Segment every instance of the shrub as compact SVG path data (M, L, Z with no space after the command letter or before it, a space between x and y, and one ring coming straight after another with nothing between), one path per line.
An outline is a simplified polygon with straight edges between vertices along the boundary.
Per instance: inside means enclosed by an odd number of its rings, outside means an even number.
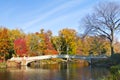
M120 64L120 54L115 54L111 55L110 60L111 58L111 61L115 64Z

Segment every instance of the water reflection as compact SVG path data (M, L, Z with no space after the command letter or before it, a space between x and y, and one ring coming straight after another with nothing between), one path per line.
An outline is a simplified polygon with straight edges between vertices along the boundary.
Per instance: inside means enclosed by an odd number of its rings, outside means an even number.
M77 63L63 63L61 64L57 64L45 65L41 65L40 68L36 68L22 67L19 69L14 69L0 70L0 80L98 80L98 78L100 78L104 76L109 75L109 71L107 69L103 68L91 68L90 66L88 67L81 65L83 64Z

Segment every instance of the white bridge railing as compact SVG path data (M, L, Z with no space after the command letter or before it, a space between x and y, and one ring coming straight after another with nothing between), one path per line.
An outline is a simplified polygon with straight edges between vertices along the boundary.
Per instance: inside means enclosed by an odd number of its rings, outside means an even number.
M73 55L42 55L44 56L40 56L28 57L13 57L9 60L12 61L20 62L25 61L26 61L25 65L26 65L31 62L34 61L46 59L57 58L69 58L67 59L71 58L72 60L72 58L76 59L80 59L87 60L89 63L90 61L90 60L94 58L95 59L99 59L108 58L105 56L87 56Z

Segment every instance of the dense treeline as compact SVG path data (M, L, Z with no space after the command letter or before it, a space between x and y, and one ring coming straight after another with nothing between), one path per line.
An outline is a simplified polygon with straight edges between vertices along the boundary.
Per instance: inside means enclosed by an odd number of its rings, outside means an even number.
M70 29L66 28L59 31L59 35L57 36L53 36L52 32L50 30L46 31L43 29L42 28L39 32L26 34L23 31L16 29L11 30L6 28L1 27L0 30L0 58L1 60L5 60L11 58L13 56L33 56L44 55L55 54L59 54L82 55L87 55L91 54L96 55L105 54L110 55L110 46L109 42L105 37L101 35L97 36L87 36L83 39L82 37L78 36L78 34L74 29ZM115 52L118 53L120 52L120 43L117 41L114 42Z

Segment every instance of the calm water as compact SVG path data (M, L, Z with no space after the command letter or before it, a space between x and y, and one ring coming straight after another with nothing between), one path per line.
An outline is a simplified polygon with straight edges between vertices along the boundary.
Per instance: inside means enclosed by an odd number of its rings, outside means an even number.
M109 71L107 69L103 68L92 68L89 66L90 67L86 67L82 65L79 63L61 63L63 64L59 64L45 65L41 65L41 67L39 68L33 68L23 67L20 69L8 69L6 70L0 69L0 80L99 80L100 77L101 79L101 77L109 75Z

